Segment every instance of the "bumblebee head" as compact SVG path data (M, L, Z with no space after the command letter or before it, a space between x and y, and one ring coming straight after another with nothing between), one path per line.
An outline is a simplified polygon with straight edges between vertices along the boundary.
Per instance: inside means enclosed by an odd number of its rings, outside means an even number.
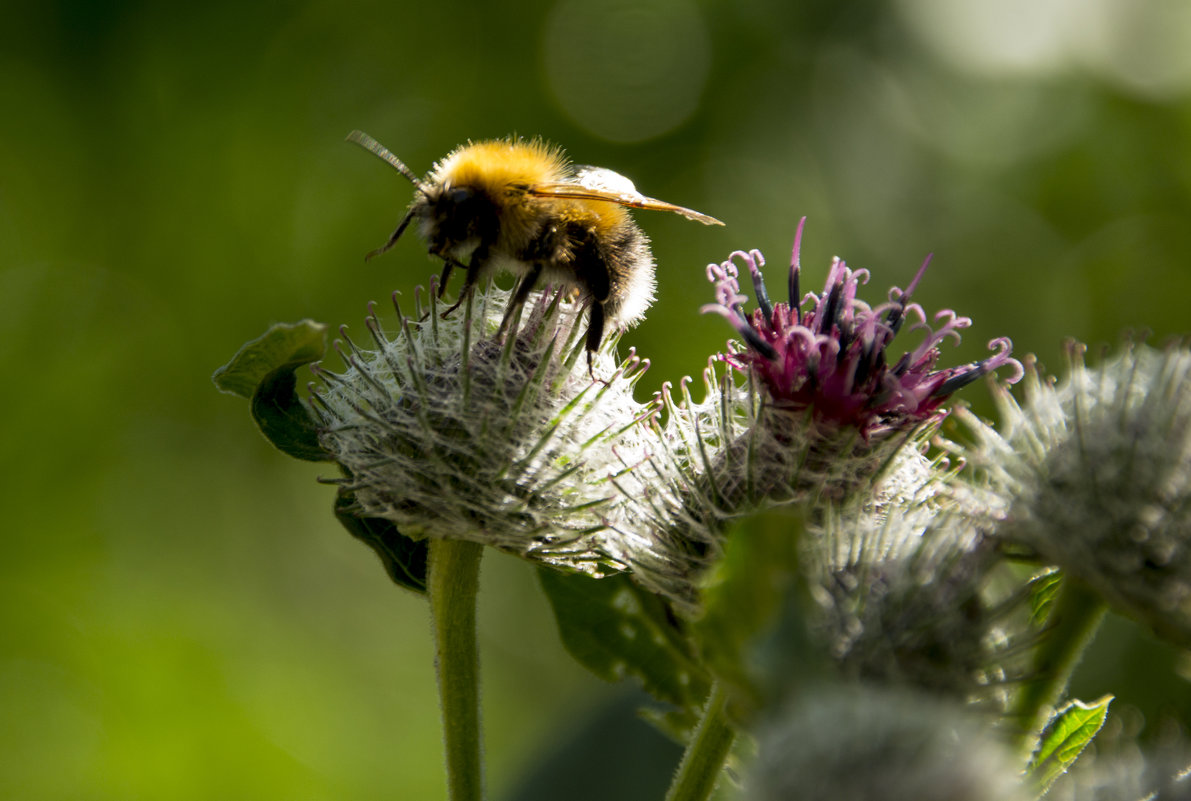
M499 225L500 210L488 193L477 187L466 185L448 185L436 191L432 189L427 195L415 201L421 221L422 233L432 253L443 256L481 241L494 241Z

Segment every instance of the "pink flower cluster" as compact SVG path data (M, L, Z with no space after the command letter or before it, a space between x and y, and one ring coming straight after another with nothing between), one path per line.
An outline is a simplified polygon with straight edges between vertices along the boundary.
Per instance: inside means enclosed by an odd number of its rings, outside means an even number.
M947 309L935 314L933 327L919 304L909 301L930 262L929 256L905 291L893 287L886 302L874 307L857 298L858 287L870 278L866 269L852 270L840 259L834 259L822 294L799 297L799 255L804 217L796 234L788 282L789 302L772 304L766 294L761 269L766 262L758 250L733 252L725 263L708 265L708 277L715 285L717 302L703 307L703 311L721 314L738 330L748 348L723 357L740 370L750 369L761 379L773 403L780 408L809 409L818 420L858 428L865 437L890 429L903 429L930 418L954 391L1006 365L1014 370L1008 381L1014 383L1023 375L1020 363L1010 357L1011 343L1006 337L991 340L992 357L966 365L936 370L940 343L949 338L959 342L961 329L971 326L971 320ZM923 341L891 362L890 345L909 319L909 330L923 332ZM737 258L747 266L757 298L757 308L746 313L738 279Z

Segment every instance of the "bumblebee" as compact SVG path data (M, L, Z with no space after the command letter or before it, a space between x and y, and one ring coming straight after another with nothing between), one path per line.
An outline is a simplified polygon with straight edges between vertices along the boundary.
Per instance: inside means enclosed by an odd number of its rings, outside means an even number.
M436 163L426 179L420 178L386 148L365 133L354 130L347 138L391 164L415 186L415 198L386 243L366 256L368 260L393 248L409 225L415 221L431 255L443 260L438 292L441 296L455 267L466 271L463 286L453 310L464 301L479 281L503 269L519 277L500 329L501 334L538 281L573 290L590 308L586 341L589 367L608 326L623 328L637 323L654 299L656 284L649 240L631 218L626 208L668 211L711 226L724 224L711 216L639 194L630 180L608 169L571 165L561 149L538 140L495 140L464 144Z

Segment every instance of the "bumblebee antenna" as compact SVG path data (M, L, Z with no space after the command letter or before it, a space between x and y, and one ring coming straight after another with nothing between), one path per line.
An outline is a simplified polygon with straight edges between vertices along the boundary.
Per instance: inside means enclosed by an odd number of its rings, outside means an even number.
M411 221L414 215L413 209L410 209L401 220L398 225L384 245L366 254L365 261L369 261L373 258L385 253L394 247L404 231Z
M424 195L428 195L428 190L422 179L418 176L390 151L369 135L359 130L354 130L345 138L350 142L354 143L367 150L383 160L402 174Z

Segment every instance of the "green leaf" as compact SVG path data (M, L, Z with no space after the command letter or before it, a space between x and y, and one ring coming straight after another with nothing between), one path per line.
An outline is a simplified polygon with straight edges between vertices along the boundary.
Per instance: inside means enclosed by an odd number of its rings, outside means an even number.
M1030 611L1030 620L1032 624L1041 628L1047 621L1063 583L1063 573L1055 568L1031 578L1029 582L1029 593L1028 600Z
M798 544L804 527L800 517L788 510L766 512L741 521L727 535L722 556L703 581L703 616L694 623L697 639L708 668L730 691L730 713L741 721L788 687L794 675L817 666L817 650L812 644L805 624L806 594L798 562Z
M326 351L326 325L310 320L304 320L297 323L287 323L275 324L259 337L244 344L227 364L216 370L212 378L217 387L224 392L251 400L258 387L270 373L281 367L292 365L303 365L319 360Z
M428 544L427 540L414 540L400 533L394 523L383 518L361 517L351 512L353 501L351 493L341 489L336 499L334 513L337 519L353 536L362 541L376 552L391 579L400 586L421 594L426 593Z
M334 458L319 445L318 426L310 410L297 394L295 370L302 364L294 364L274 371L265 378L252 398L252 415L260 430L269 441L282 452L299 459L310 461L330 461Z
M696 659L688 632L663 599L642 589L623 573L598 580L582 574L566 573L544 566L538 572L540 582L552 605L562 642L572 657L601 678L612 682L635 676L653 697L690 713L674 723L674 729L691 727L711 688L707 675Z
M1055 780L1069 769L1104 724L1113 695L1106 695L1090 704L1074 700L1057 713L1044 733L1029 772L1038 789L1039 795L1045 794Z
M298 396L296 373L298 369L320 359L326 351L326 326L309 320L292 324L276 324L260 337L245 344L227 364L215 371L213 381L221 391L251 399L253 417L264 436L278 449L296 458L312 461L329 461L332 457L319 445L317 423L309 408Z

